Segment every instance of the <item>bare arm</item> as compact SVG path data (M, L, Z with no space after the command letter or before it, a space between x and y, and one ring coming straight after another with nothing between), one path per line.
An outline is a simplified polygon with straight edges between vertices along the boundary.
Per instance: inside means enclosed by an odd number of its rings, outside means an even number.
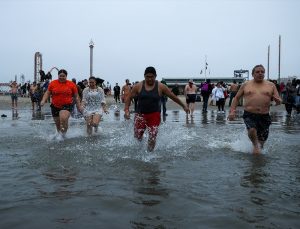
M274 86L273 87L273 100L275 101L276 105L280 105L282 102L282 100L279 95L277 88Z
M139 87L140 83L139 83L135 85L134 86L129 92L129 94L125 99L125 105L124 109L125 115L123 116L127 119L131 118L130 117L130 114L129 109L131 102L134 97L138 95Z
M232 121L235 119L236 113L236 108L238 104L240 98L243 97L245 84L243 84L238 91L235 97L234 98L230 108L230 112L228 116L228 118L231 122Z
M74 96L77 109L79 111L82 113L82 108L80 104L80 99L78 93L75 93Z
M40 104L42 107L48 99L50 95L50 91L48 89L44 94Z
M186 113L189 113L189 108L172 92L171 92L167 86L163 84L160 84L160 86L162 93L163 94L167 96L175 102L181 106Z

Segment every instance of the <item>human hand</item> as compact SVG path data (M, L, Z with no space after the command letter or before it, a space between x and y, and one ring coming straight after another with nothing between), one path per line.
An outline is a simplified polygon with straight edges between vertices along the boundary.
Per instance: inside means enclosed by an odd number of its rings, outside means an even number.
M83 114L84 108L82 106L78 106L80 107L77 107L77 110L82 114Z
M227 120L231 121L235 121L234 120L236 116L235 111L230 111L229 116L228 114Z
M273 95L273 99L275 103L275 105L280 105L282 103L282 99L280 97L274 96Z
M184 105L183 110L184 108L184 110L188 115L190 113L190 109L186 106L188 105Z

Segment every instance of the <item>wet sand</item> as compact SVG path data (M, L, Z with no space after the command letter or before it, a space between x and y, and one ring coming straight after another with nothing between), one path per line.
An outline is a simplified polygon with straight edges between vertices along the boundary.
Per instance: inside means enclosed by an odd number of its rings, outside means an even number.
M0 110L6 110L11 108L11 100L10 96L8 96L0 95ZM19 97L18 100L18 108L21 109L31 109L31 102L30 98L26 97ZM170 99L168 99L167 104L167 110L177 110L181 109L181 107ZM106 97L107 106L110 107L111 105L115 105L115 103L114 99L112 95L110 95ZM279 106L271 106L270 112L271 111L285 111L285 108L283 104ZM201 102L196 102L195 110L202 110L202 107L203 103ZM208 106L208 110L217 110L217 106ZM228 104L229 100L228 98L226 101L225 110L229 110ZM185 102L185 98L182 95L178 97L184 102ZM123 103L118 104L120 107L122 111L124 107ZM239 106L237 109L242 110L243 108ZM131 105L131 109L133 109L133 105Z

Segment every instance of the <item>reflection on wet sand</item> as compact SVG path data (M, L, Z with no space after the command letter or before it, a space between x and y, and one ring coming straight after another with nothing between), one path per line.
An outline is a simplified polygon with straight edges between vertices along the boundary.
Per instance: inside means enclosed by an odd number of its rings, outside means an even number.
M12 109L12 120L16 120L19 119L19 114L17 109Z
M248 169L248 170L245 171L245 175L242 178L241 182L241 186L245 187L262 188L265 181L268 176L268 175L263 169L267 163L267 160L264 154L254 155L251 154L247 156L251 164Z
M138 177L139 181L138 186L136 189L136 193L141 194L143 195L138 195L137 200L133 200L137 204L142 204L147 206L151 206L155 205L160 204L162 198L166 198L169 194L167 189L161 187L160 177L161 173L157 165L155 165L149 164L144 167L142 171L140 171L140 177Z
M44 114L42 113L44 112L38 111L32 111L32 120L44 120L45 118Z

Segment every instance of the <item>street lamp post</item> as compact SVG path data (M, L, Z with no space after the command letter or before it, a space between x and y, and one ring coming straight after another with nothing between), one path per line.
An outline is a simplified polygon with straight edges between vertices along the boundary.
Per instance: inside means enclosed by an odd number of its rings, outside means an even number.
M89 44L90 50L90 77L93 76L93 54L94 42L91 40Z

